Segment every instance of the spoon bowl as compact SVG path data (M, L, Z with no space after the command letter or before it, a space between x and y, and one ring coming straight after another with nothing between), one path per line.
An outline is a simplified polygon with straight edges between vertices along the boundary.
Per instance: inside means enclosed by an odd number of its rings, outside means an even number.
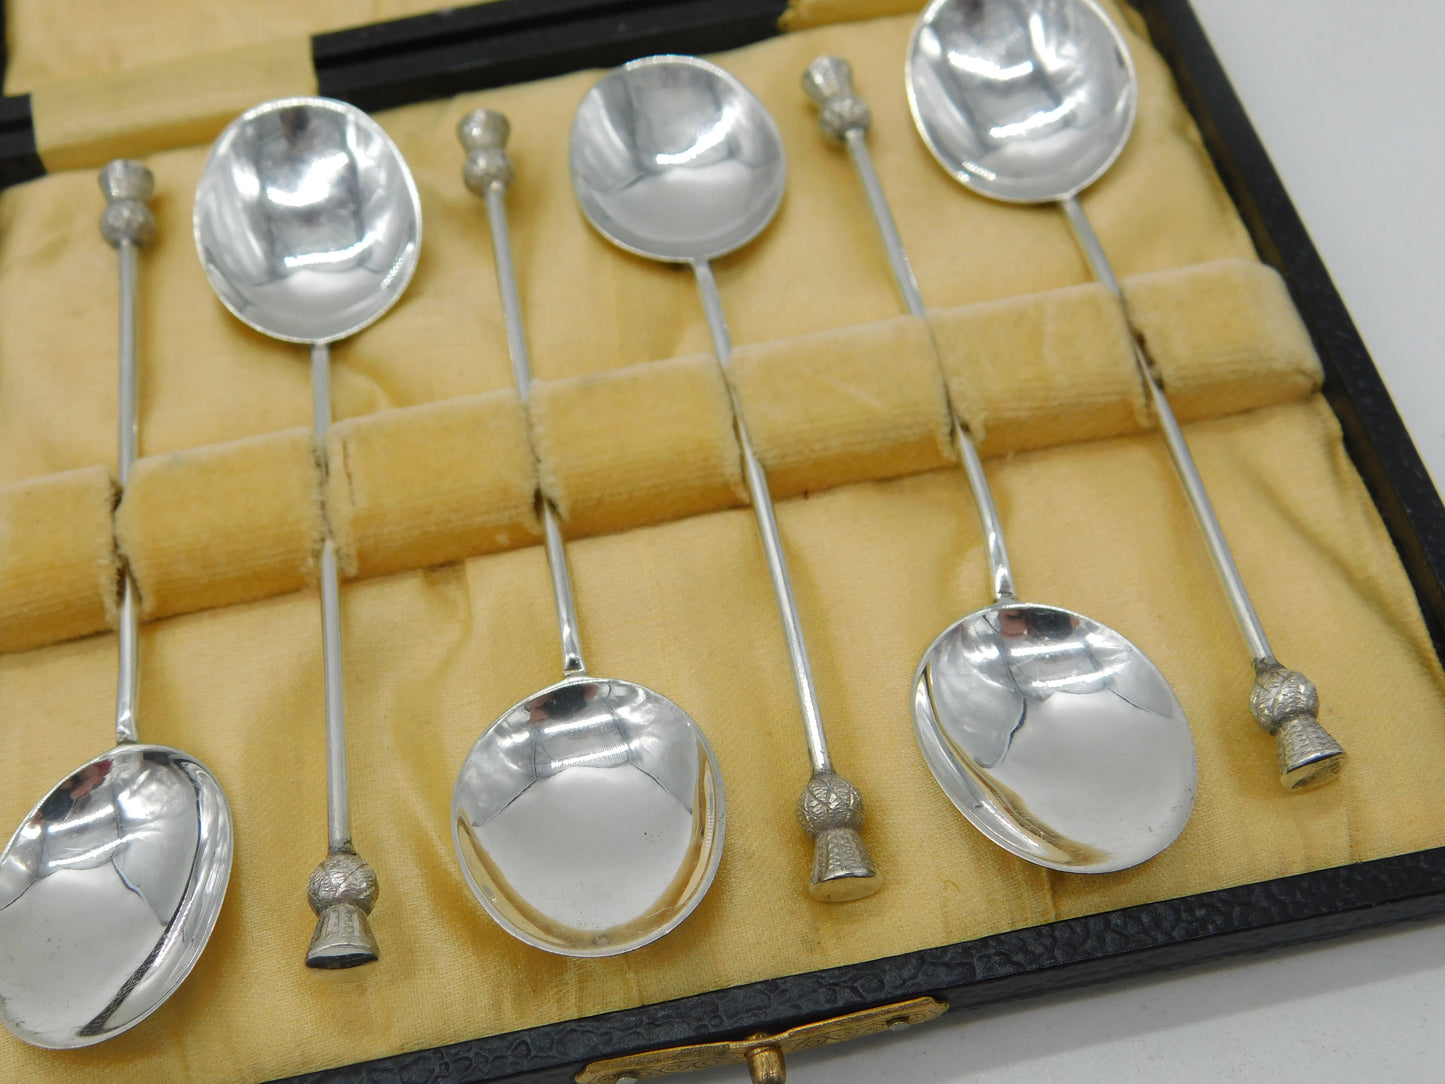
M575 115L569 140L573 187L584 214L599 232L624 250L672 263L709 260L743 247L769 224L782 202L787 168L778 129L766 109L736 78L715 65L691 56L660 55L636 60L610 73L586 94Z
M15 1035L36 1046L59 1049L92 1045L127 1029L153 1013L190 972L215 925L228 883L232 852L230 808L217 781L197 760L177 750L159 745L123 744L79 767L31 810L0 855L0 1018Z
M571 956L598 957L627 952L661 937L685 919L706 894L720 863L725 824L721 770L704 733L677 704L650 689L625 681L578 675L542 690L508 710L480 736L463 762L451 801L453 837L467 883L491 916L514 936L539 948Z
M380 318L406 290L420 250L421 218L418 192L398 148L377 123L353 106L323 98L291 98L264 103L236 118L215 142L198 187L193 214L194 235L201 262L218 297L239 320L269 336L291 342L326 343L350 336Z
M1098 179L1118 157L1129 137L1136 111L1137 87L1132 59L1118 31L1091 0L1032 0L1024 5L933 0L922 14L911 37L906 65L907 94L914 121L929 150L947 172L964 184L998 200L1040 203L1072 196Z
M1083 615L1055 607L1005 600L965 616L945 630L926 651L915 676L913 710L916 735L926 762L944 792L971 823L998 845L1037 864L1069 872L1100 873L1126 869L1152 857L1177 838L1191 813L1196 786L1195 755L1185 714L1165 678L1143 652L1115 631Z

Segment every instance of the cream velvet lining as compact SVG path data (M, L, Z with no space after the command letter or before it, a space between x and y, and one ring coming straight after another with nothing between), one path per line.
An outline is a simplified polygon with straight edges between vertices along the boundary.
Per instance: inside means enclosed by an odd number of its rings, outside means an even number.
M777 116L791 161L790 195L772 230L717 268L738 351L734 380L783 498L777 507L836 762L870 803L864 832L887 882L878 896L844 906L814 903L805 890L810 845L791 818L808 766L766 572L744 497L701 311L685 273L619 254L592 234L572 205L564 162L567 123L593 72L398 110L381 117L414 166L427 220L427 247L410 293L389 317L335 351L336 426L327 507L354 575L342 596L355 840L381 877L378 965L334 975L306 971L305 876L325 851L319 605L304 584L318 520L304 351L247 332L211 298L188 239L189 197L207 148L157 153L159 241L143 258L142 448L146 455L114 522L153 615L142 641L142 736L196 753L224 783L237 816L236 867L217 933L187 984L147 1023L103 1046L61 1054L0 1042L0 1078L35 1080L259 1080L972 938L1021 926L1438 845L1445 766L1445 683L1402 568L1317 389L1318 369L1277 278L1259 266L1154 52L1131 37L1145 93L1131 148L1085 200L1139 315L1277 654L1320 684L1324 720L1353 756L1338 785L1292 796L1276 783L1272 744L1248 718L1249 663L1158 435L1148 430L1117 315L1088 277L1059 214L978 200L941 174L911 132L897 72L909 17L808 30L720 57ZM461 757L492 718L558 675L550 588L534 531L526 425L542 459L538 477L568 515L569 552L590 669L650 684L694 713L714 743L728 787L728 846L714 889L688 922L652 947L605 961L563 960L515 942L486 919L462 882L445 826ZM966 485L945 448L944 384L982 442L1024 597L1080 610L1119 629L1159 663L1189 713L1200 762L1199 804L1179 842L1139 869L1091 879L1039 870L986 843L940 795L914 747L906 705L913 666L937 631L987 600L987 570ZM0 773L0 823L17 825L42 788L110 742L116 647L108 634L17 651L103 621L111 491L104 470L114 443L114 257L94 234L101 202L90 171L57 174L0 195L0 575L44 585L59 574L25 562L40 535L73 582L35 595L67 621L0 619L0 716L8 745ZM482 208L460 185L453 123L478 103L509 113L519 177L508 202L539 387L528 415L513 396ZM847 158L819 138L797 75L824 50L848 56L877 117L870 141L929 305L932 336L901 310Z
M122 84L128 76L147 82L162 71L184 69L194 58L206 57L212 69L224 68L232 50L284 50L284 41L309 52L309 35L419 14L437 9L434 0L315 0L302 4L286 0L251 0L242 7L224 0L152 0L125 8L123 19L109 0L68 0L63 5L44 0L6 0L5 7L9 55L3 92L11 96L64 84L81 84L99 78ZM253 96L248 105L265 99Z

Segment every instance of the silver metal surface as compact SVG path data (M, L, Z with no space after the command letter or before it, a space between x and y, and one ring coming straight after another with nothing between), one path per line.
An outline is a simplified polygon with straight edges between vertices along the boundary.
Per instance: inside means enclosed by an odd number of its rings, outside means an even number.
M290 98L265 103L246 112L223 131L212 148L196 194L192 225L201 262L216 294L233 314L256 330L279 339L303 343L329 342L347 337L381 317L402 295L416 266L421 240L421 206L411 174L393 141L369 116L349 104L320 98Z
M118 674L116 704L116 742L119 744L138 740L137 710L139 690L139 623L135 585L128 569L122 572L120 605L118 611Z
M572 957L611 956L645 945L672 930L692 912L713 880L720 859L725 823L720 770L711 749L692 719L670 699L635 684L580 675L566 679L518 703L484 731L463 762L453 793L451 830L467 883L490 915L511 934L536 947Z
M802 82L805 91L818 107L820 129L827 138L845 144L855 166L907 309L913 315L924 316L925 308L917 282L867 147L866 134L871 124L871 111L862 97L855 92L850 64L841 57L825 55L814 60L804 72Z
M117 245L120 303L119 326L119 364L118 409L120 416L118 439L118 480L122 487L127 483L137 454L138 432L137 385L137 330L136 323L138 254L136 241L125 239Z
M597 230L620 247L643 256L674 262L709 260L740 248L767 227L781 203L787 174L782 142L773 119L746 87L725 71L699 58L663 55L639 59L619 68L595 85L580 103L571 128L570 155L574 192L585 215Z
M1185 714L1161 673L1141 651L1111 629L1069 611L1017 601L1000 520L980 457L950 402L955 444L975 498L991 571L995 603L954 623L927 649L915 675L913 711L915 730L924 758L944 792L979 830L1009 851L1036 863L1073 872L1107 872L1127 868L1153 857L1176 838L1191 814L1197 783L1196 759ZM877 175L859 168L869 205L879 225L900 292L913 316L927 316ZM840 93L854 94L850 82L833 80Z
M908 96L915 123L928 148L947 172L981 194L1011 202L1059 202L1095 277L1124 304L1122 293L1102 246L1075 196L1107 170L1127 143L1136 112L1137 76L1123 38L1094 0L933 0L918 19L911 39L906 68ZM1133 353L1177 472L1257 671L1275 665L1274 656L1184 437L1150 363L1136 341ZM1333 779L1343 765L1344 751L1311 716L1308 740L1286 741L1286 731L1275 732L1282 784L1293 790Z
M802 87L818 108L820 129L825 137L836 142L844 142L848 134L855 131L866 134L872 122L871 110L864 99L854 92L851 65L843 58L831 55L823 55L814 60L802 74Z
M698 906L716 875L726 829L722 773L705 735L691 717L670 699L632 682L591 677L585 672L563 542L554 509L538 494L562 643L564 680L515 705L482 734L464 760L454 788L451 811L453 838L466 881L489 914L510 934L547 951L578 957L610 956L644 946L675 928ZM462 176L470 189L486 199L509 348L519 395L525 403L530 393L530 367L506 220L505 191L514 173L505 145L510 129L502 114L478 109L462 119L457 132L468 155Z
M982 463L975 446L950 404L950 409L953 419L953 435L954 443L969 482L980 521L986 556L990 566L992 590L996 601L1011 600L1017 597L1011 566L1007 553L1002 525Z
M326 529L320 555L320 574L327 765L328 843L331 852L345 851L351 847L351 830L349 813L345 739L344 683L340 633L339 580L334 540ZM313 343L310 352L310 369L312 381L313 437L324 463L326 440L331 418L329 369L330 361L329 347L324 343Z
M1253 658L1258 662L1273 660L1273 653L1266 634L1253 606L1182 432L1162 387L1137 342L1132 342L1136 367L1144 384L1178 474L1225 589L1227 598ZM1096 279L1124 305L1124 297L1101 243L1076 198L1070 195L1059 202Z
M201 764L177 750L157 745L123 744L75 770L32 809L0 855L0 1018L15 1036L43 1048L75 1048L103 1041L137 1024L157 1009L187 976L207 942L225 894L232 858L232 828L229 810L219 784Z
M758 99L732 75L705 60L683 56L655 56L634 61L610 72L585 95L575 115L569 139L572 186L584 214L599 233L623 249L654 259L689 263L694 270L717 357L725 373L731 356L729 334L709 261L746 245L770 223L781 202L787 166L777 125ZM804 639L765 475L755 455L734 393L734 418L746 478L774 589L794 675L813 774L833 775ZM820 900L839 901L869 896L881 883L855 830L856 846L848 861L829 862L827 837L814 834L816 859L809 891Z
M1019 202L1049 201L1077 193L1102 176L1121 151L1134 121L1136 104L1134 67L1121 37L1092 0L933 0L919 18L910 41L906 72L908 100L920 135L941 166L963 184L995 199Z
M214 143L196 192L192 224L199 257L215 293L231 312L254 329L281 340L310 344L313 426L322 472L326 472L326 436L331 421L328 344L368 326L399 300L415 269L421 241L420 201L410 172L396 145L373 119L349 104L322 98L288 98L258 105L229 124ZM320 564L327 741L328 855L313 874L313 882L324 885L337 864L361 863L352 845L348 803L338 576L334 543L325 525ZM378 951L367 921L370 905L358 910L351 900L311 892L309 900L323 905L306 957L309 967L348 968L375 960ZM375 899L375 877L366 871Z
M119 266L120 305L119 326L118 449L118 480L123 490L128 481L137 452L138 412L137 408L136 347L137 271L138 255L136 239L121 236L115 243ZM137 741L138 667L138 619L135 584L128 568L122 569L118 632L119 667L116 708L116 740L118 744Z
M778 604L779 614L799 702L807 747L814 774L833 771L800 617L798 613L766 476L754 452L736 396L729 385L737 434L746 482L759 526L759 534ZM698 260L692 264L717 357L725 368L731 361L730 337L715 280L709 262Z
M915 676L913 711L916 735L925 759L947 796L981 832L1006 849L1037 864L1070 872L1103 873L1127 868L1153 857L1176 838L1191 813L1196 785L1195 755L1185 715L1164 677L1139 649L1110 629L1079 614L1049 606L1004 601L964 617L944 631L926 651Z
M531 371L512 256L505 205L505 191L512 178L511 161L504 148L510 129L505 117L495 111L477 110L465 117L463 124L481 114L500 119L485 123L478 120L478 140L468 146L470 170L463 175L470 187L480 183L487 209L507 340L515 382L521 400L526 403L530 395ZM539 502L562 651L562 668L565 675L584 674L586 670L580 644L579 623L560 528L551 503L541 498ZM484 161L490 168L484 173L481 166Z
M562 652L562 671L567 675L586 674L586 668L580 645L580 634L568 564L556 514L548 500L540 502L549 572L554 586L553 594Z
M345 749L345 719L339 609L339 589L334 540L329 536L324 539L321 555L321 577L324 688L327 736L328 822L328 845L332 851L349 847L351 841Z
M122 488L127 484L137 452L138 430L137 387L137 300L138 248L153 239L155 221L146 203L154 193L153 176L141 162L116 158L102 169L99 180L108 201L100 226L103 238L117 251L120 301L118 319L118 480ZM119 669L117 689L116 742L120 743L137 741L138 661L138 621L134 584L127 568L122 571L118 632Z
M47 1048L74 1048L98 1043L130 1028L156 1010L190 972L210 936L225 895L232 858L233 834L229 808L218 782L198 761L171 747L135 744L138 637L134 587L127 569L123 573L116 726L118 746L75 770L32 809L0 854L0 1021L21 1040ZM119 252L120 288L118 429L120 480L128 479L136 451L136 248L150 240L155 226L145 202L153 192L152 174L138 162L118 159L101 170L100 183L109 203L101 223L102 236Z
M327 969L340 969L375 961L378 949L370 927L369 917L379 894L379 884L375 871L348 845L333 848L311 873L307 887L307 900L317 919L307 957L308 966Z
M922 315L925 310L917 282L896 226L883 194L882 187L867 147L864 129L852 128L846 134L844 140L858 172L892 266L895 271L896 282L911 314Z

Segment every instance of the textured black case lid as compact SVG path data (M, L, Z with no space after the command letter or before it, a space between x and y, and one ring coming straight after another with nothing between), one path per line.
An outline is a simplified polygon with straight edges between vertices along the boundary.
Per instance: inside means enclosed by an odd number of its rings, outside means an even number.
M310 1084L404 1082L567 1081L590 1060L669 1045L734 1038L927 993L944 995L954 1007L972 1007L1313 940L1445 911L1445 847L1104 913L860 964L800 975L290 1078ZM1345 432L1346 444L1400 552L1439 652L1445 641L1445 509L1329 276L1186 0L1136 0L1262 257L1285 278L1326 369L1326 394ZM625 61L652 52L715 52L776 34L784 5L778 0L501 0L314 37L313 56L321 92L375 109ZM0 99L0 187L41 176L27 95ZM4 69L3 8L0 4L0 78Z

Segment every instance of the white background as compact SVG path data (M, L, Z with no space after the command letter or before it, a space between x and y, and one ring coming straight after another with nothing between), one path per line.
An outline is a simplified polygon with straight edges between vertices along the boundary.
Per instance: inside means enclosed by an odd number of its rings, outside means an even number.
M1310 947L968 1013L955 1013L908 1033L814 1051L790 1059L790 1079L799 1084L953 1084L1149 1081L1445 1081L1445 925L1437 920ZM1423 0L1195 0L1193 4L1349 308L1435 480L1445 480L1445 274L1445 220L1437 202L1445 180L1445 64L1432 49L1445 41L1445 4ZM683 1078L701 1084L744 1081L747 1071L735 1068Z

